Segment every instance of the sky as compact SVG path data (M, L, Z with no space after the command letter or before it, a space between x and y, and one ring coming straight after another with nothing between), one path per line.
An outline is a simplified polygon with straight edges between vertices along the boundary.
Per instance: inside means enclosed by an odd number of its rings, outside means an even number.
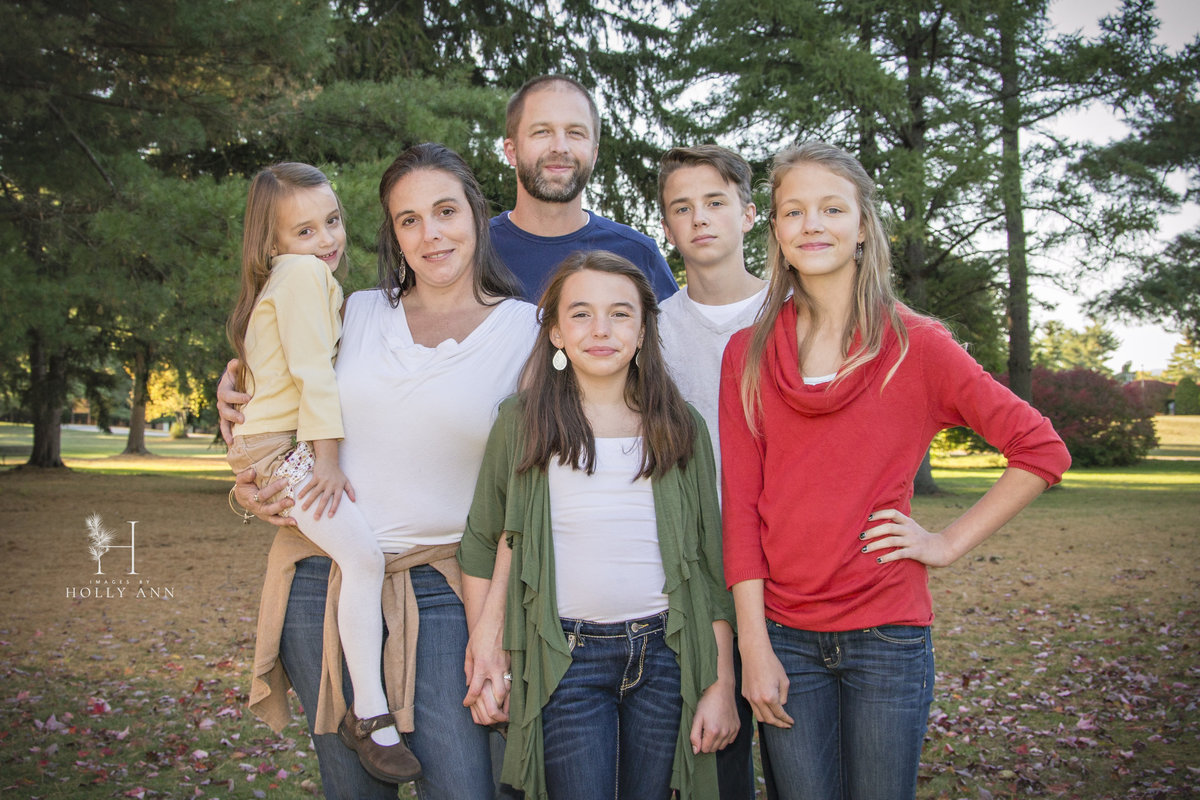
M1108 326L1123 343L1109 360L1109 366L1116 372L1128 361L1135 370L1159 370L1165 367L1173 349L1182 339L1181 334L1168 332L1160 325L1130 325L1117 322ZM1086 323L1080 302L1118 284L1121 275L1110 272L1087 281L1074 292L1065 291L1047 281L1034 281L1031 293L1040 300L1055 304L1057 308L1035 310L1033 314L1035 324L1057 319L1076 329L1083 327ZM1158 32L1158 41L1174 52L1200 34L1200 3L1195 0L1159 0L1157 7L1162 24ZM1050 19L1055 28L1063 32L1080 32L1086 35L1098 33L1098 19L1118 9L1117 0L1051 0ZM1092 108L1061 118L1054 127L1058 131L1082 139L1106 141L1123 137L1124 128L1113 116L1102 109ZM1160 237L1164 242L1200 223L1200 207L1190 203L1181 213L1161 219Z

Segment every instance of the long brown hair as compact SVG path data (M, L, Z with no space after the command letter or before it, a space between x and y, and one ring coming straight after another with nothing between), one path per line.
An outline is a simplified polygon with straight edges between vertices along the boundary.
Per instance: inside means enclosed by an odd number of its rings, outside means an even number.
M643 442L641 468L636 477L658 478L674 467L684 467L691 457L696 429L694 419L670 376L661 352L657 302L651 285L643 273L627 259L607 251L574 252L557 269L539 303L539 336L524 368L521 380L526 447L517 472L536 468L544 470L552 457L593 474L595 467L595 438L583 408L581 393L572 368L557 371L550 364L556 349L550 341L550 330L557 324L564 283L571 275L588 270L624 276L634 282L641 304L644 330L641 348L636 360L630 363L624 390L627 406L640 414Z
M787 263L775 233L774 222L778 204L777 194L783 178L791 169L806 163L816 164L849 181L854 186L865 236L855 272L854 302L842 333L841 354L846 355L857 333L861 335L861 345L852 358L842 364L832 386L879 355L887 326L895 331L901 343L900 354L883 381L885 386L908 353L908 336L898 311L899 304L892 286L890 273L891 261L890 246L876 202L876 186L858 160L844 150L822 142L807 142L786 149L776 155L769 178L771 205L767 230L768 290L764 306L754 326L741 380L740 394L746 419L751 431L758 431L756 419L761 406L761 371L763 354L781 310L789 299L814 322L808 328L814 331L820 312L813 299L805 290L797 272ZM798 345L801 365L810 343L802 340Z
M245 347L245 339L251 315L258 297L268 279L271 263L271 254L276 238L276 213L280 201L298 190L330 185L330 181L322 171L310 165L296 162L282 162L264 168L253 177L248 194L244 219L241 280L238 300L227 324L227 335L241 364L236 378L236 389L244 392L251 377ZM337 268L342 269L346 262L346 254L344 250ZM338 209L345 225L345 215L339 198Z
M398 306L403 295L416 284L414 271L404 266L404 256L395 235L389 204L390 192L401 179L419 170L441 171L459 180L472 215L476 242L473 263L473 291L476 301L483 305L493 305L501 299L520 297L522 292L519 282L502 261L491 242L487 201L478 182L470 168L458 154L441 144L423 143L408 148L386 169L380 181L379 196L383 214L378 241L378 264L379 288L383 290L393 308Z

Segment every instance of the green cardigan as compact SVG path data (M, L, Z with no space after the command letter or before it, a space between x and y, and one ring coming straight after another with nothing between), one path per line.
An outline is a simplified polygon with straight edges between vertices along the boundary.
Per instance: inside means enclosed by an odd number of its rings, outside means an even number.
M541 712L572 660L561 626L555 596L555 578L548 481L544 470L530 470L518 476L515 469L524 449L519 395L504 401L490 435L458 559L465 574L491 579L499 537L505 533L512 551L512 567L507 591L503 646L511 653L510 717L502 781L525 791L528 800L546 800ZM691 408L696 427L693 455L685 469L676 468L651 483L669 608L665 641L676 654L681 670L682 714L676 744L671 783L684 800L718 798L715 754L693 755L689 738L697 704L704 690L717 680L717 646L711 623L718 620L734 621L732 599L724 583L721 557L720 520L711 443L702 416Z

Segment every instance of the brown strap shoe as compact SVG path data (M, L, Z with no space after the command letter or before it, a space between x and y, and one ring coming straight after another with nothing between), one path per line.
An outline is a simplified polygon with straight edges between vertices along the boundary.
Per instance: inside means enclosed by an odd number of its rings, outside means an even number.
M421 764L402 739L398 744L386 746L377 743L371 738L370 733L395 725L394 719L390 713L380 715L364 720L357 719L352 707L347 709L345 717L339 725L338 733L346 746L356 751L360 762L366 771L378 780L393 783L402 783L417 780L422 776Z

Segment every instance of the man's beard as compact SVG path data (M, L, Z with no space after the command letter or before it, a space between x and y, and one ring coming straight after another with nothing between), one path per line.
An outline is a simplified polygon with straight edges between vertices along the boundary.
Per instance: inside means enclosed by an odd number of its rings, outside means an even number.
M573 201L582 191L592 173L592 165L579 162L575 158L555 159L547 155L540 158L530 167L526 162L518 160L517 167L517 176L519 181L529 195L538 201L554 203L567 203ZM544 176L543 169L549 162L558 165L570 163L573 168L570 178L566 183L553 182Z

